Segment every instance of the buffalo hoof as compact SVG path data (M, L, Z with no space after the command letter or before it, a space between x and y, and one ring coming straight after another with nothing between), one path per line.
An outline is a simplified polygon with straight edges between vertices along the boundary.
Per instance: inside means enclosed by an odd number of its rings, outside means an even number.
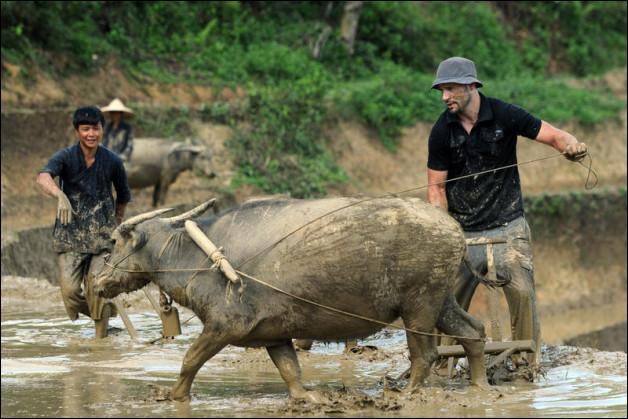
M170 400L178 402L189 402L191 399L190 395L187 391L186 393L181 392L177 392L176 389L172 389L169 395L170 399Z
M177 396L173 394L171 397L172 397L172 401L179 402L188 402L191 400L189 395L185 395Z
M305 401L309 403L320 404L325 404L329 401L319 392L314 390L304 390L296 394L291 394L292 398Z
M408 396L411 396L417 394L421 394L426 387L427 387L425 384L421 385L419 384L415 385L411 385L409 384L404 387L400 387L400 392Z
M310 391L306 391L306 400L311 403L318 404L323 404L327 403L327 400L320 392L312 390L308 390Z
M471 382L471 385L475 388L479 390L488 392L491 391L495 391L496 389L491 386L487 381L481 381L479 382Z

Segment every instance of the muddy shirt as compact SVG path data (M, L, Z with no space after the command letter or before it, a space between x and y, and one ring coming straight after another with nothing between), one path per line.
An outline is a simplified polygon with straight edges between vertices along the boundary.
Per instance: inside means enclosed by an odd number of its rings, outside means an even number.
M59 176L61 188L68 198L74 211L71 223L67 225L62 225L57 218L53 233L53 250L60 253L70 251L97 254L106 249L111 249L110 236L116 226L115 209L111 185L115 186L118 203L126 203L130 201L131 197L127 179L122 160L114 153L103 147L98 147L92 167L87 168L85 159L78 143L55 153L46 165L39 171L49 173L53 178Z
M127 123L121 120L118 127L114 128L112 123L108 122L105 127L102 142L101 144L125 159L126 161L130 161L133 147L133 136L132 127Z
M509 104L494 98L486 97L480 93L481 103L477 121L469 135L460 122L458 115L445 111L433 126L429 139L428 169L440 171L448 171L448 179L459 177L517 163L516 152L517 136L521 135L533 139L538 135L542 121L516 105ZM446 183L446 192L449 213L462 224L465 231L476 231L490 229L504 224L523 214L523 203L517 166L498 171Z

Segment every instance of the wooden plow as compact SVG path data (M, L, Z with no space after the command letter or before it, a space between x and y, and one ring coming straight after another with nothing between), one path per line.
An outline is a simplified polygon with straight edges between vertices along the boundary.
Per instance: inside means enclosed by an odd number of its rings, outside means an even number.
M487 369L506 361L508 357L514 354L519 353L535 352L536 346L534 340L503 341L502 328L499 318L499 304L500 292L499 288L495 287L486 286L488 309L490 319L490 334L492 342L486 342L484 354L497 355L487 364ZM467 246L472 246L481 245L486 246L487 256L487 272L485 276L488 282L496 282L497 276L493 250L494 244L505 243L508 241L504 238L490 238L480 237L466 240ZM447 358L447 365L448 377L451 377L456 358L462 357L466 356L462 345L439 345L437 348L439 358Z

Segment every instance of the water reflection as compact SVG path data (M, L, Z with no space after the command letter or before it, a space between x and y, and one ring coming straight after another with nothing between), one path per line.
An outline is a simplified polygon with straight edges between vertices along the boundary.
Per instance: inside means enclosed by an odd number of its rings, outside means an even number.
M585 369L564 366L552 369L540 383L540 388L534 391L533 407L543 411L543 415L552 416L562 415L566 412L576 411L583 416L605 416L618 411L623 406L625 412L627 401L626 392L621 393L616 389L626 388L626 377L612 376L602 376Z

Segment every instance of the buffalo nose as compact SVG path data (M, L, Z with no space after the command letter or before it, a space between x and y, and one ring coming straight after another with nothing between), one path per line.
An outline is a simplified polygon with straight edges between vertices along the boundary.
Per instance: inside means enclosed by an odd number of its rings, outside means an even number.
M104 288L98 285L94 286L94 291L98 296L102 297L104 292Z

